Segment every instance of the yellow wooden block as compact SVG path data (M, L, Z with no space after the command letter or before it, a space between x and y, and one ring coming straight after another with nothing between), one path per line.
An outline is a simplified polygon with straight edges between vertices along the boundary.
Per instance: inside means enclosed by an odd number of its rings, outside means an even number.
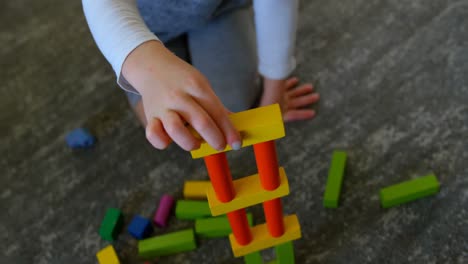
M211 186L211 182L209 181L186 181L184 184L183 195L185 199L207 199L206 194L207 189Z
M96 254L98 261L101 264L120 264L118 257L112 245L109 245L101 250Z
M296 215L290 215L283 218L284 222L285 229L285 233L280 237L272 237L269 233L266 224L257 225L251 228L253 239L250 243L244 246L239 245L233 235L234 234L230 234L229 237L234 256L239 257L258 251L278 245L290 241L298 239L301 237L301 231L298 219Z
M236 194L235 198L229 202L223 203L218 200L212 186L207 189L207 197L212 216L216 216L228 213L238 209L245 208L254 205L276 198L285 196L289 194L289 186L286 174L283 167L279 167L280 182L280 186L272 191L264 190L261 185L258 174L256 174L233 181L233 183Z
M235 127L241 134L243 147L250 146L254 144L274 140L285 136L284 125L280 108L278 104L273 104L275 105L266 106L232 114L229 117ZM199 149L191 151L192 158L199 158L214 154L231 150L230 146L228 146L222 151L218 151L214 149L205 142L202 142ZM196 137L201 138L196 132L192 128L192 132Z

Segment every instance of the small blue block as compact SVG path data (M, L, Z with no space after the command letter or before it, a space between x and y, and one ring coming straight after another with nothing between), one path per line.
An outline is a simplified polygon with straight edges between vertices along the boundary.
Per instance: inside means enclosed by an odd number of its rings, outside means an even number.
M134 238L139 239L143 239L151 235L153 231L153 228L150 220L141 216L137 215L132 219L132 220L128 227L128 231Z
M88 148L94 146L96 140L94 136L88 130L84 128L77 128L67 134L65 140L66 138L67 145L71 148Z

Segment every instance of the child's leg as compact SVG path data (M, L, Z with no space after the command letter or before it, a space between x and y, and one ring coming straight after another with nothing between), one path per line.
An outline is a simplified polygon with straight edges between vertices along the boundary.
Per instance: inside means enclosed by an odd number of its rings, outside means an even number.
M188 32L188 42L192 64L196 68L202 72L208 79L212 87L221 100L228 109L234 112L245 110L255 106L261 94L261 87L258 82L257 65L256 39L254 29L253 13L251 8L240 8L220 16L211 21L206 26Z

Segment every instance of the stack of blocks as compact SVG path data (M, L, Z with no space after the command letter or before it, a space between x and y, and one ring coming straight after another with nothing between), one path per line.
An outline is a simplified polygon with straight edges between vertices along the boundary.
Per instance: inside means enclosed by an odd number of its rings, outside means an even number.
M193 158L203 158L212 184L207 188L207 197L212 216L226 214L232 230L229 236L234 256L238 257L245 256L246 263L261 263L260 251L272 247L276 247L277 257L276 263L294 263L293 247L291 241L301 237L300 226L296 215L283 216L282 209L281 197L289 194L289 187L286 174L283 168L278 166L275 144L274 140L285 136L284 126L279 105L275 104L230 115L230 119L236 128L243 136L243 147L253 145L258 171L259 173L233 181L231 175L225 152L231 150L229 146L224 151L218 151L210 147L206 142L202 143L200 148L191 152ZM263 205L266 223L250 227L245 208L262 203ZM287 262L281 261L288 258Z

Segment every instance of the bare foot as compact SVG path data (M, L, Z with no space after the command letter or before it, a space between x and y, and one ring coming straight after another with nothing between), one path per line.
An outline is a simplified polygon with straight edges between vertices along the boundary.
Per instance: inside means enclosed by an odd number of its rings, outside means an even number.
M314 88L311 83L299 85L299 78L293 77L286 80L273 80L265 78L264 81L264 92L260 102L260 106L271 105L269 104L279 103L281 107L284 121L294 121L311 119L316 115L315 111L309 108L304 108L318 102L320 98L319 94L314 92Z

